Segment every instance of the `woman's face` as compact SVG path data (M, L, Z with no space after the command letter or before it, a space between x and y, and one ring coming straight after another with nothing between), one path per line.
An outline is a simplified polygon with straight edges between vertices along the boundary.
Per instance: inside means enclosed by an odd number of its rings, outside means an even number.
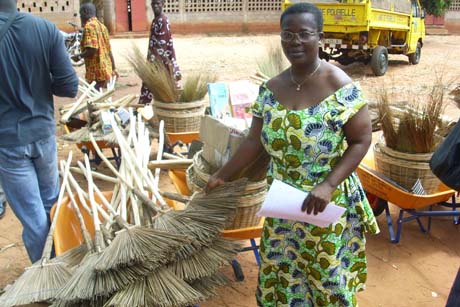
M323 33L318 31L314 15L310 13L299 13L286 16L281 26L281 42L284 54L292 65L298 64L298 65L310 63L316 60L318 56L318 49L320 40L323 38Z
M163 7L163 0L152 0L151 2L151 6L155 16L157 16L161 15Z

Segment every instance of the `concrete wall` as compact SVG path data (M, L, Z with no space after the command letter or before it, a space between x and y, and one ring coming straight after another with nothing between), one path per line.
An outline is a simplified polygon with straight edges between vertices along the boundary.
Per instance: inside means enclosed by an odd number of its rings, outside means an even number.
M68 23L69 20L77 24L80 24L80 20L78 15L79 11L79 0L55 0L51 1L47 0L18 0L17 5L19 11L32 14L49 20L55 23L61 30L68 31L73 31L73 29Z
M445 15L445 20L444 27L448 30L450 34L460 34L460 10L455 10L457 11L447 11Z
M281 0L166 0L164 10L170 21L174 33L200 33L223 32L269 32L279 30L279 19L281 12ZM145 0L147 8L147 21L150 25L153 15L149 0Z

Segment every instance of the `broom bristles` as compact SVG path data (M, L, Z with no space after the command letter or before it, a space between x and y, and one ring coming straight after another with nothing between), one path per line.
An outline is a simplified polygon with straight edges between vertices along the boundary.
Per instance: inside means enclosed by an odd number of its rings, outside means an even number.
M203 69L190 75L185 79L179 99L180 102L191 102L200 100L204 98L208 91L208 83L214 83L217 79L216 75L208 72L208 71Z
M87 244L82 244L78 246L67 251L60 255L55 258L51 259L51 262L59 262L64 263L67 267L71 269L79 265L89 251L88 248Z
M213 275L222 265L231 261L235 257L241 245L238 242L226 239L219 238L212 242L209 247L205 247L201 250L195 253L186 259L181 260L170 264L170 267L176 276L187 281L193 281L205 277Z
M400 115L396 116L390 104L388 92L384 88L379 95L377 107L381 126L385 140L386 146L395 150L408 153L429 153L434 151L441 138L436 135L437 131L442 125L442 115L445 105L444 93L445 89L442 80L438 79L432 86L428 95L428 102L422 101L417 97L412 99L410 103L405 105Z
M261 60L257 62L258 70L264 75L270 78L274 77L280 73L285 69L286 65L284 58L283 52L279 44L271 44L266 47L267 53Z
M193 281L193 282L189 284L196 290L204 295L207 299L218 294L216 292L215 290L217 287L226 285L229 281L227 277L222 273L218 272L214 274L214 275Z
M130 285L125 289L120 291L113 295L107 303L107 306L143 306L166 307L177 307L193 305L204 299L204 295L194 289L184 281L176 277L170 270L163 268L153 272L143 279Z
M190 242L190 238L185 236L146 228L147 227L131 227L120 231L112 242L104 251L98 261L96 268L97 271L104 271L118 268L120 266L128 266L148 261L150 265L157 266L166 262L172 254L173 254L184 244Z
M96 280L97 276L96 272L94 268L101 253L91 253L86 256L82 261L79 267L77 267L71 278L68 281L57 294L56 297L59 300L65 301L71 303L77 303L81 301L90 300L97 297L101 297L101 293L96 293L95 288Z
M54 299L56 295L71 276L71 273L64 263L52 262L45 264L41 264L42 260L40 260L26 270L15 282L15 283L6 289L4 294L0 298L0 306L10 306L23 305L48 301Z
M170 102L168 103L176 102L178 94L175 82L169 70L165 66L164 64L157 61L151 62L146 60L138 47L133 44L133 53L128 56L128 60L134 69L136 73L153 95L154 99L163 102Z

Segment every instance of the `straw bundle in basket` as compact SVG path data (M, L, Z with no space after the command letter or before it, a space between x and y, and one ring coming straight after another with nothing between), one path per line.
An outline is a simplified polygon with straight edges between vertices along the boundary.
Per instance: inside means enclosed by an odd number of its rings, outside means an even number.
M374 155L376 170L395 181L410 192L419 178L420 180L424 191L428 194L436 192L439 186L440 182L430 169L429 162L433 153L421 154L408 154L396 151L393 150L381 143L376 143L374 147Z
M208 102L204 99L198 101L190 102L165 103L157 101L153 103L155 113L159 121L163 120L165 124L165 131L175 133L182 132L199 131L200 127L201 118L204 114L207 103Z
M253 182L248 182L244 192L239 197L239 204L237 208L235 217L231 224L225 229L236 229L259 225L261 217L256 216L265 198L267 188L267 184L265 179L262 180ZM201 191L205 186L213 171L210 166L202 157L200 152L194 156L193 163L187 170L186 176L188 185L191 191L196 192Z

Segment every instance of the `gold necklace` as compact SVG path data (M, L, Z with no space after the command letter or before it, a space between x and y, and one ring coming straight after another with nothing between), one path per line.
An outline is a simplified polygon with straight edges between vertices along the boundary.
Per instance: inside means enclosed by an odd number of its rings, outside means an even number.
M291 81L297 86L296 91L298 91L299 92L301 90L301 86L305 83L306 80L317 72L321 64L321 61L319 61L317 66L316 67L311 73L306 76L302 82L298 83L294 78L292 71L292 67L291 66L290 71Z

